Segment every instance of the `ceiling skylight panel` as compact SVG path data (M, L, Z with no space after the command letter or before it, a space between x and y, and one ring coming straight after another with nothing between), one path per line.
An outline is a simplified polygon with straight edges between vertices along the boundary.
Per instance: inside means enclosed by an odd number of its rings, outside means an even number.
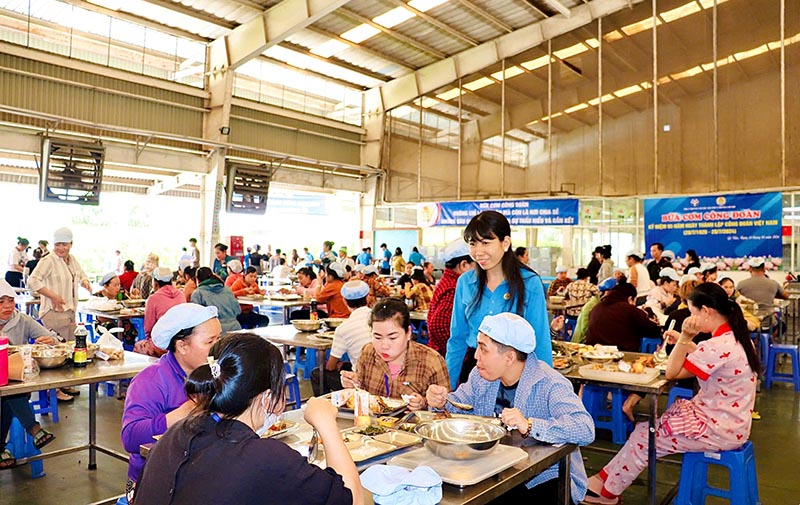
M499 81L511 78L524 73L523 69L517 66L513 66L505 69L505 76L503 76L503 70L491 74L491 77Z
M380 33L380 30L368 24L362 24L341 34L341 37L355 43L359 43Z
M487 77L482 77L474 81L464 84L463 87L471 91L475 91L482 88L490 85L494 83L494 81Z
M530 71L546 66L548 63L548 58L550 58L546 55L538 58L521 63L521 66Z
M453 88L445 92L436 95L440 100L449 101L459 96L463 92L458 88Z
M447 2L449 0L411 0L408 5L417 10L423 12L427 12L427 11Z
M327 58L344 50L348 48L348 45L338 40L333 39L329 39L329 40L312 49L310 52L325 58Z
M404 7L398 7L387 12L372 19L376 23L387 28L391 28L403 22L416 16L414 13Z
M552 52L556 57L563 60L582 53L587 51L588 47L582 43L578 43L574 45L563 49Z

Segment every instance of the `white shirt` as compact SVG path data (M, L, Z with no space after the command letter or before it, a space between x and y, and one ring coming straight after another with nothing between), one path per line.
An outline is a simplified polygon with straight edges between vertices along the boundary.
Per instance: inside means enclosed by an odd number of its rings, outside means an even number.
M646 296L651 289L654 285L650 279L649 273L645 265L641 263L636 263L633 268L635 268L637 272L637 296Z
M19 266L24 267L28 260L27 253L24 249L20 251L15 247L9 255L8 260L7 267L8 265L7 271L16 272L22 272L15 269L14 266Z
M273 278L284 279L288 279L292 271L290 266L283 264L285 265L277 265L272 269L271 273Z
M356 369L357 361L364 346L371 342L372 336L368 321L371 311L370 307L364 306L356 309L352 311L349 318L336 328L331 349L331 356L339 359L346 353L348 354L354 371Z

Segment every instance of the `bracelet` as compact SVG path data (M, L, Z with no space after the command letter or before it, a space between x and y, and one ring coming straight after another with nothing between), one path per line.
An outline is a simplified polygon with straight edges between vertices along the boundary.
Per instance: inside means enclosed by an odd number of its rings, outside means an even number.
M530 437L532 430L533 418L531 417L529 418L527 418L527 431L525 435L523 436L526 438Z
M692 340L687 341L679 340L676 343L676 345L681 344L687 345L694 342L690 341Z

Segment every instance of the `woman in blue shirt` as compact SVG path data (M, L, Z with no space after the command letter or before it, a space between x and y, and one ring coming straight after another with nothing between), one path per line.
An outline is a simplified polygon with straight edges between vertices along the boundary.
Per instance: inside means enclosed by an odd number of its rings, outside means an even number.
M451 326L451 336L448 341L445 359L447 364L453 390L457 389L458 383L465 382L475 363L474 353L477 345L478 327L485 316L507 312L516 313L530 322L536 334L536 354L538 359L552 366L552 350L544 289L541 279L537 273L517 260L511 246L510 225L504 214L494 211L484 211L472 218L462 236L469 245L470 253L478 267L460 276L457 283Z
M409 261L417 265L421 266L424 261L425 261L425 257L419 252L417 247L413 247L411 252L409 256Z

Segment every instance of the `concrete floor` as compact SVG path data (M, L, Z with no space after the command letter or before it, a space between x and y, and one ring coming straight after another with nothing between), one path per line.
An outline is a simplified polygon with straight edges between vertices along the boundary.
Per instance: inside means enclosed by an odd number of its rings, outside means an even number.
M39 479L31 479L28 466L0 471L0 502L4 505L51 504L88 504L122 494L125 485L127 464L98 452L98 470L87 471L88 452L84 451L45 460L44 464L47 475ZM761 501L766 505L800 505L800 483L795 466L800 449L800 393L796 393L786 384L775 384L772 389L759 394L756 406L763 419L754 422L751 438L755 446ZM57 440L48 446L48 450L84 443L88 438L88 386L82 386L83 393L71 404L60 404L61 423L53 424L46 418L41 424L57 435ZM119 435L123 401L105 397L101 392L98 396L98 441L103 445L122 451ZM658 494L662 497L678 480L679 466L660 463L658 467ZM622 496L627 505L646 503L646 472ZM587 450L583 452L588 474L594 474L609 460L611 456ZM618 447L603 439L607 436L601 431L596 445L611 448ZM301 380L303 397L310 395L310 382ZM707 503L728 503L723 500L710 499ZM714 474L711 478L718 482L723 476Z

